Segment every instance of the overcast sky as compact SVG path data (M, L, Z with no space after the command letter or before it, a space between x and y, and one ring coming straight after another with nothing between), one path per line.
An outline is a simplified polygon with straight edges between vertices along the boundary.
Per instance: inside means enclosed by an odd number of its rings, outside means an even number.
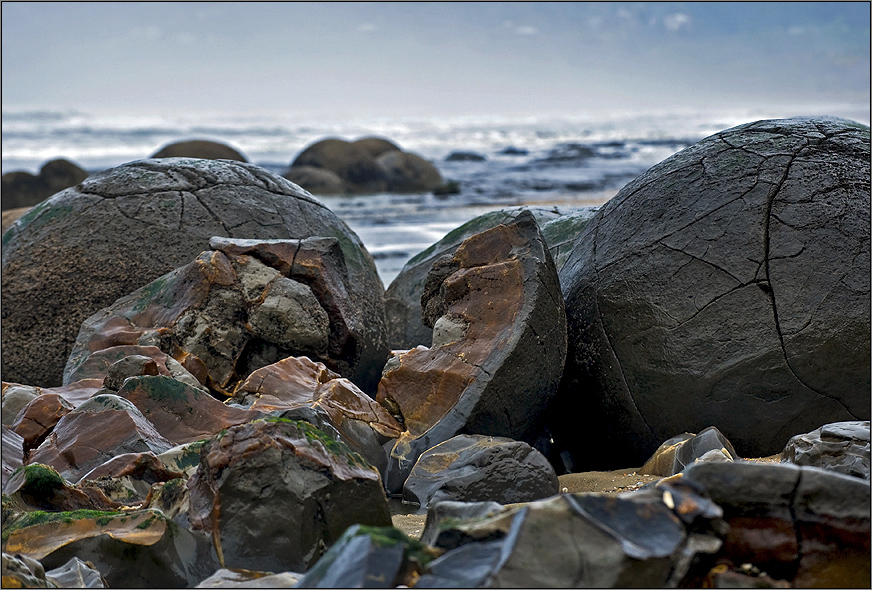
M864 105L867 113L870 99L870 3L121 3L2 3L2 104L4 110L57 109L99 114L272 113L322 120L377 116L488 115L522 116L587 114L624 110L671 111L692 108L746 108L791 105Z

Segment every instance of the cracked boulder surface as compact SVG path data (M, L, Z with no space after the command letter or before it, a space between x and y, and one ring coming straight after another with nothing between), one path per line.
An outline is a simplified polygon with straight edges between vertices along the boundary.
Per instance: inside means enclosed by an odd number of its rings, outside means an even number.
M811 432L795 436L790 439L782 452L782 462L805 466L814 466L869 480L870 476L870 421L852 421L828 424Z
M373 261L358 237L335 214L299 187L256 166L242 162L177 158L136 161L92 175L76 186L56 194L20 218L3 236L2 261L2 374L7 381L47 387L61 385L63 370L82 321L112 302L196 257L213 236L250 239L300 239L316 236L335 238L344 258L350 304L363 320L354 327L362 332L360 356L375 366L359 386L373 391L387 353L384 325L383 288Z
M391 526L390 511L378 472L343 443L305 422L269 417L264 419L233 427L212 438L202 449L198 469L189 481L191 523L197 529L209 532L224 567L266 571L307 571L350 525Z
M602 207L584 229L560 274L567 310L569 346L564 377L550 424L556 445L563 447L570 472L641 464L661 442L677 432L696 432L713 424L730 440L741 457L759 457L778 453L790 437L836 421L870 419L870 130L847 120L798 118L755 122L722 131L674 155L634 180ZM610 449L610 453L593 455L591 446Z
M530 211L536 220L557 268L558 272L567 258L578 235L593 213L589 208L571 212L562 212L556 207L520 207L490 212L477 217L451 231L442 239L410 259L385 291L385 302L389 348L394 349L410 349L420 345L429 346L432 341L432 328L423 323L421 317L421 295L429 270L437 259L445 255L453 255L464 240L478 233L499 225L508 225L524 210Z
M506 437L531 442L536 438L545 407L556 392L565 356L565 315L553 260L532 214L525 210L510 224L497 226L466 239L452 256L444 256L435 262L422 291L423 321L434 328L433 348L419 347L399 355L387 363L376 399L402 421L405 430L391 446L385 486L393 493L398 493L418 457L426 450L458 434L477 434Z
M213 238L209 244L215 249L203 252L192 262L156 279L85 320L64 372L66 380L110 370L105 365L124 352L157 347L221 397L229 397L252 372L291 356L305 354L322 361L339 374L366 383L373 366L374 342L366 341L365 318L348 295L351 287L339 244L335 238L310 238L302 240L271 240L265 241ZM97 363L91 359L101 354Z

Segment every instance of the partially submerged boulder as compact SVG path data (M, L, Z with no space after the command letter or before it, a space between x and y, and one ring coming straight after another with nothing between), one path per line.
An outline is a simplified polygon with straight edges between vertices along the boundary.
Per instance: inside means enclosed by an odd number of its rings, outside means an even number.
M321 359L337 372L370 385L384 351L367 324L367 310L355 307L356 300L348 295L353 291L342 250L335 238L265 241L212 238L210 247L192 262L140 288L84 321L64 375L92 374L85 370L92 355L126 346L161 347L183 367L188 367L215 392L229 397L251 372L291 355L305 354Z
M256 166L227 160L167 158L134 162L92 175L78 186L59 193L21 217L4 235L2 254L2 298L4 303L2 373L7 381L46 387L60 385L64 368L82 322L117 299L196 258L214 236L267 240L272 239L295 240L316 236L335 239L344 259L349 301L364 319L364 358L372 346L373 383L358 383L373 390L387 351L384 336L383 288L373 261L356 235L332 212L295 185Z
M9 172L2 175L2 210L14 209L34 206L56 193L80 183L88 177L88 172L77 165L65 159L56 159L45 163L40 170L39 174L35 175L22 171Z
M512 438L529 441L537 437L541 413L557 389L565 351L565 321L554 264L532 215L523 211L512 224L498 226L467 239L451 257L442 258L429 274L422 303L426 320L438 334L431 349L420 347L400 355L389 363L379 384L377 400L401 419L405 429L391 449L391 457L386 484L391 492L398 492L418 457L426 450L462 432Z
M442 501L478 502L491 501L505 504L534 501L559 493L558 479L553 468L544 456L526 443L502 437L475 435L458 435L424 452L418 459L403 487L403 500L409 502L416 503L423 507Z
M204 159L215 160L232 160L242 162L249 161L239 151L225 144L208 140L187 140L171 143L163 147L150 157L153 159L175 157Z
M742 457L760 457L779 453L789 438L826 422L870 419L870 151L869 128L846 120L797 118L754 122L717 133L661 162L623 188L587 223L560 274L567 309L569 348L561 393L555 401L554 438L575 461L574 471L641 464L668 436L717 424ZM591 445L610 449L608 454L590 454Z
M200 466L189 482L191 507L190 518L194 526L210 533L224 566L266 571L306 571L338 539L348 526L356 523L377 526L390 526L390 512L378 472L344 444L304 422L273 418L267 418L231 428L211 439L202 449ZM262 541L269 538L269 550L263 550Z

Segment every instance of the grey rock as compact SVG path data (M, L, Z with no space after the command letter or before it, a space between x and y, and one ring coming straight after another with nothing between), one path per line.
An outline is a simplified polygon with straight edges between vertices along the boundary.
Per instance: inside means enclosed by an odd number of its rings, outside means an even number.
M25 555L14 555L2 552L2 575L4 587L37 588L55 588L60 587L54 581L47 579L45 570L41 563L37 560Z
M2 414L2 424L11 427L19 412L33 400L38 396L38 389L34 387L30 386L11 383L3 383L2 407L0 405L0 414Z
M2 431L2 481L0 481L0 490L5 488L7 481L14 471L23 465L24 457L24 439L18 434L4 424L0 428Z
M253 572L246 570L241 571L222 568L195 586L195 588L292 588L302 579L303 574L291 572L285 572L272 574L264 572Z
M717 428L712 426L705 429L695 435L685 433L672 438L664 442L637 473L641 475L658 475L666 477L680 473L688 466L698 461L731 461L739 459L731 444Z
M134 162L92 175L79 185L61 192L21 217L4 235L2 258L4 316L2 336L2 372L5 380L42 386L58 386L82 321L125 295L195 258L215 236L261 239L297 239L320 236L336 238L345 260L348 276L348 297L364 319L361 355L370 370L369 383L361 377L359 385L373 391L387 351L384 329L383 288L373 261L356 235L332 212L295 185L254 165L233 161L169 158ZM128 247L132 244L148 244L148 247Z
M328 316L308 286L284 277L276 277L264 291L262 302L250 311L249 322L254 334L267 341L296 351L300 354L324 355L327 349L330 329Z
M526 443L507 438L476 435L458 435L425 451L418 459L403 487L403 500L426 507L434 503L448 500L466 502L480 502L491 501L503 504L534 501L559 493L558 479L553 468L544 456Z
M346 192L345 185L342 179L335 173L326 169L309 166L297 165L289 168L282 176L287 179L303 188L314 195L338 195Z
M462 537L455 528L448 526L451 522L488 518L506 510L501 504L493 501L465 502L445 500L447 501L431 502L428 507L424 529L419 540L425 544L446 549L451 549L463 544L458 539Z
M575 470L606 469L641 463L670 435L716 424L743 457L761 457L779 452L791 435L817 427L822 421L861 420L870 418L870 175L869 128L846 120L797 118L754 122L720 132L670 157L629 183L586 224L560 274L567 309L570 345L562 387L551 424L554 437L576 460ZM588 453L593 444L611 451L601 455Z
M432 163L413 153L398 151L391 151L378 156L376 160L377 164L384 170L387 183L387 191L395 193L409 193L430 192L441 186L443 182L442 177L437 168Z
M46 572L46 578L51 580L61 588L108 588L107 584L101 573L95 568L77 557L74 557L65 564L57 568L52 569Z
M104 379L104 387L116 391L122 387L124 380L130 377L144 375L159 375L157 363L152 358L141 355L130 355L110 365Z
M33 175L28 172L20 171L10 172L2 175L2 210L6 210L34 206L56 193L81 182L88 177L88 172L77 165L65 159L56 159L48 162L43 165L38 175Z
M854 421L828 424L809 433L795 436L790 439L782 452L782 461L804 466L814 466L870 480L870 421Z

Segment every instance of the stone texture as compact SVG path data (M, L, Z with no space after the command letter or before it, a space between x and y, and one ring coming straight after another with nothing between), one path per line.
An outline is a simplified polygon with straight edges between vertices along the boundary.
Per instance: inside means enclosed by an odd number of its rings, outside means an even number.
M23 465L24 457L24 439L18 434L5 425L2 425L2 459L2 481L0 481L0 490L5 489L7 481L14 471Z
M293 240L317 236L337 239L344 259L350 305L364 318L362 355L376 363L370 386L361 381L361 387L374 389L387 350L384 333L383 288L374 264L357 236L333 213L295 185L256 166L240 162L169 158L134 162L92 175L78 186L59 193L23 216L4 236L2 252L3 281L2 374L7 381L42 386L58 386L82 321L143 285L193 260L215 236ZM131 248L129 244L149 244L145 247Z
M416 503L423 507L445 500L467 502L480 502L491 501L505 504L534 501L554 495L559 492L558 478L547 459L526 443L506 438L475 435L458 435L424 452L418 459L403 487L403 501Z
M129 504L132 499L143 501L147 498L153 484L185 477L184 473L169 468L153 453L129 453L116 456L91 470L82 476L79 483L84 486L91 482L104 491L109 498L122 503Z
M581 229L593 214L589 209L575 212L561 212L558 208L524 207L495 211L479 216L450 232L441 240L410 259L385 292L389 345L392 349L407 350L419 345L430 346L432 339L432 328L425 325L421 320L421 298L425 280L434 262L443 255L453 255L462 242L473 235L501 224L508 225L524 210L528 210L534 215L554 261L558 272L571 250L571 246Z
M23 171L10 172L2 175L2 210L34 206L56 193L80 183L88 177L88 172L68 160L62 159L55 159L44 164L37 176Z
M43 391L41 389L12 383L2 382L2 407L0 407L0 413L2 413L2 424L6 426L11 427L20 411L38 396Z
M29 451L39 446L54 428L60 419L74 409L72 404L57 393L45 393L33 399L18 415L12 425L12 429L23 438L24 450Z
M562 391L555 403L554 437L575 460L574 471L640 464L670 435L716 424L743 457L760 457L779 452L790 437L829 421L870 419L870 239L869 128L846 120L797 118L754 122L720 132L668 158L625 186L584 228L560 274L567 309L569 346ZM589 454L590 445L611 449L608 454Z
M52 580L47 580L45 570L39 561L23 555L13 555L2 552L2 588L55 588L60 587Z
M398 493L416 460L425 450L462 432L532 441L537 437L540 415L557 388L565 351L565 320L553 262L531 213L523 211L511 225L500 225L467 239L450 259L443 257L441 266L434 265L422 297L426 323L436 324L441 318L464 325L462 339L429 349L416 348L394 358L385 369L376 400L401 419L405 429L392 447L386 482L389 490Z
M234 570L222 568L195 586L195 588L293 588L304 575L292 572L284 572L272 574L267 572L253 572L249 570Z
M59 588L107 588L109 587L102 575L97 569L77 557L73 557L63 565L46 572L46 578L54 582Z
M103 394L92 398L61 418L51 433L40 446L29 455L29 463L42 463L54 467L67 479L75 483L87 472L115 456L127 453L149 451L159 454L173 447L173 443L163 437L132 403L115 395Z
M63 512L82 510L112 511L120 508L121 504L108 497L101 490L72 484L62 477L54 468L38 463L32 463L17 471L9 480L3 491L15 508L14 512L20 513L30 511Z
M870 480L870 421L856 421L827 424L809 433L795 436L790 439L781 454L781 461L798 465L818 467Z
M206 379L205 365L188 362L189 366L200 375L195 376L180 363L156 346L133 345L117 345L95 351L72 362L68 362L64 372L63 384L72 384L78 381L88 379L102 379L105 387L116 391L123 383L123 376L133 376L132 371L122 368L127 363L143 363L146 361L125 361L129 357L145 357L154 361L157 369L157 374L168 376L194 387L205 388L199 378ZM106 378L111 367L122 361L126 362L115 368L119 373L106 384Z
M62 567L75 557L85 557L104 577L110 588L158 588L191 587L217 570L220 566L207 537L201 534L192 533L180 527L156 509L124 512L100 512L88 511L27 513L7 524L4 530L4 551L37 559L49 570Z
M242 162L249 161L239 151L227 145L217 142L205 140L189 140L176 142L166 145L150 157L153 158L168 158L172 157L193 158L215 160L232 160Z
M656 475L666 477L679 473L688 466L707 457L711 457L711 453L718 454L725 460L733 461L739 459L731 444L716 427L711 426L694 435L687 433L674 437L664 442L637 473L641 475Z
M869 481L814 467L799 467L788 464L736 462L732 463L704 463L691 466L681 479L701 487L721 508L729 529L719 556L733 564L751 563L774 578L788 580L796 587L865 587L870 577L870 494Z
M298 185L314 195L339 195L346 192L345 185L341 178L333 172L326 169L309 166L295 166L288 169L282 176L293 183Z
M226 567L268 571L305 571L337 540L348 526L356 523L377 526L391 525L390 512L378 472L344 444L304 422L268 418L231 428L210 440L202 449L200 466L189 482L191 507L190 518L194 526L210 533ZM264 539L269 539L269 550L265 551L262 545Z
M447 526L452 522L486 518L497 514L505 510L504 506L496 502L490 501L469 502L451 501L441 501L429 503L424 529L420 538L421 542L435 547L448 548L453 548L465 543L457 539L457 529Z

